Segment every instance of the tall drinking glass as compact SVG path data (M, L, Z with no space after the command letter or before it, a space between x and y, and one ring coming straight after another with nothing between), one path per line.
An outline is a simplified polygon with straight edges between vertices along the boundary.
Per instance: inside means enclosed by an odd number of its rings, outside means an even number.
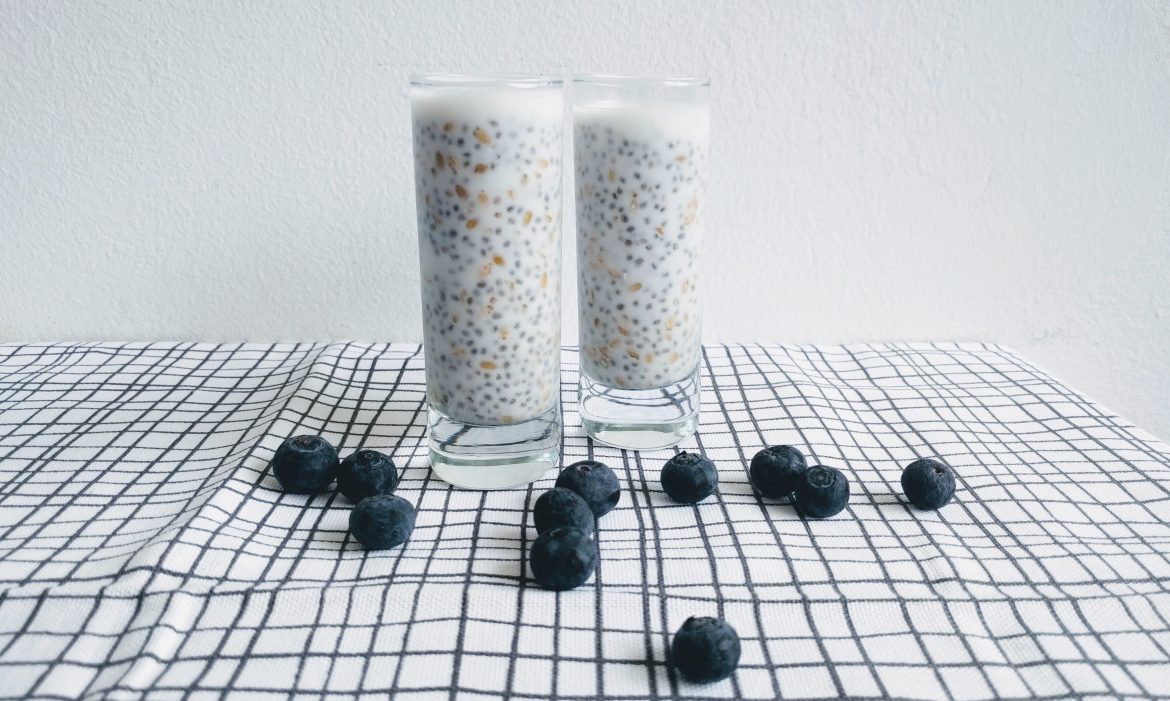
M585 76L575 79L573 112L581 353L580 412L586 433L602 442L634 450L672 446L696 431L700 402L701 316L699 275L704 218L710 127L709 80L698 77L660 78L654 77Z
M498 488L531 482L556 464L562 426L560 404L560 271L563 87L560 80L537 75L474 76L420 75L410 81L431 464L434 473L454 485L475 488Z

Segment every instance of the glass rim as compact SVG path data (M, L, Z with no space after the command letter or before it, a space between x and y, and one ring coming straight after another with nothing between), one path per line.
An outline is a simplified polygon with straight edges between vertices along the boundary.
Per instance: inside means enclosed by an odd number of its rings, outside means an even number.
M527 88L560 87L565 82L561 76L543 73L516 73L463 74L455 73L415 73L410 75L410 85L414 87L506 87Z
M585 84L606 87L710 87L710 77L706 75L668 75L658 74L630 75L608 74L600 73L596 74L574 75L571 80L575 84Z

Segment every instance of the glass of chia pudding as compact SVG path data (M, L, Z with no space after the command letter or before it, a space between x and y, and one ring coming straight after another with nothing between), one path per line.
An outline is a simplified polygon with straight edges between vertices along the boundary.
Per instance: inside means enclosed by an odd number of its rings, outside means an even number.
M676 444L696 431L700 404L701 319L699 279L710 133L709 79L702 77L644 77L586 76L573 79L573 105L580 339L580 413L585 431L596 440L627 449L652 449Z
M556 464L562 429L560 402L560 311L561 197L564 107L562 80L539 75L462 76L420 75L412 77L410 90L423 317L430 456L433 472L453 485L479 489L502 488L534 481Z

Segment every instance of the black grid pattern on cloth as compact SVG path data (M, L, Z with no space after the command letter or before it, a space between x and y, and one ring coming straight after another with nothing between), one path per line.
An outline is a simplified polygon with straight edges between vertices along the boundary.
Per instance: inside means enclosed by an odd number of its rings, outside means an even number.
M673 504L661 491L657 474L671 450L632 453L593 444L583 436L575 409L577 353L566 348L562 390L565 410L564 462L590 457L610 463L624 482L621 503L600 525L600 568L586 586L559 594L539 589L526 579L530 504L554 479L493 493L455 490L430 476L425 453L424 366L417 345L338 345L62 344L0 346L0 698L221 698L229 692L267 692L271 697L520 698L1055 698L1170 696L1170 449L1002 347L976 344L900 344L840 346L708 345L703 356L704 409L699 433L679 448L704 451L720 467L720 491L698 506ZM266 465L283 437L320 432L345 454L361 446L389 452L404 470L398 493L418 506L417 530L403 548L366 554L345 532L350 504L335 492L309 497L280 493ZM852 481L847 511L825 522L801 519L786 502L758 499L746 478L746 463L759 448L776 442L797 445L813 460L842 468ZM731 680L703 686L687 683L665 661L670 634L690 615L723 615L737 628L743 643L741 666ZM936 513L912 510L899 491L900 466L927 454L945 458L960 476L956 501Z

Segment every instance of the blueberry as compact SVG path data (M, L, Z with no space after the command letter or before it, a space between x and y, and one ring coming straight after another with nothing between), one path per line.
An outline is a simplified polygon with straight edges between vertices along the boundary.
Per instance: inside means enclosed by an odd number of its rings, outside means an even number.
M614 472L604 463L590 460L585 460L573 464L562 470L556 481L556 486L571 490L583 498L598 518L612 510L620 499L620 485Z
M530 564L534 579L542 586L549 589L559 591L571 589L583 584L592 574L596 565L596 546L590 534L577 528L567 526L552 529L538 536L534 542L530 554Z
M909 501L918 508L931 510L940 508L948 503L953 496L956 488L955 476L951 468L937 459L926 458L917 460L906 466L901 477L901 486Z
M378 451L362 449L349 456L340 462L337 475L339 491L351 501L356 503L367 497L392 493L398 485L399 478L396 466L390 458Z
M710 617L690 617L674 636L671 645L671 660L676 669L690 681L701 683L713 682L728 678L735 670L741 654L741 646L736 630L724 620Z
M787 445L778 445L759 450L751 460L749 474L751 482L763 497L774 498L786 496L794 491L807 467L806 459L798 449Z
M286 439L276 451L271 463L272 471L284 490L288 492L306 494L321 491L331 483L335 476L338 463L337 452L331 444L320 436L302 435Z
M416 513L412 505L403 498L392 495L377 495L362 499L351 511L349 521L350 534L367 549L376 550L392 548L405 542L414 528Z
M576 493L568 489L557 487L544 492L536 501L533 507L533 520L538 534L563 526L570 526L587 533L592 533L594 529L594 515L587 503Z
M837 514L847 505L849 494L849 483L844 473L834 468L819 465L808 468L794 491L794 501L801 513L810 518L826 518Z
M718 485L718 473L714 464L704 456L683 451L675 455L665 463L661 473L661 482L664 490L675 501L685 503L697 503L713 493Z

